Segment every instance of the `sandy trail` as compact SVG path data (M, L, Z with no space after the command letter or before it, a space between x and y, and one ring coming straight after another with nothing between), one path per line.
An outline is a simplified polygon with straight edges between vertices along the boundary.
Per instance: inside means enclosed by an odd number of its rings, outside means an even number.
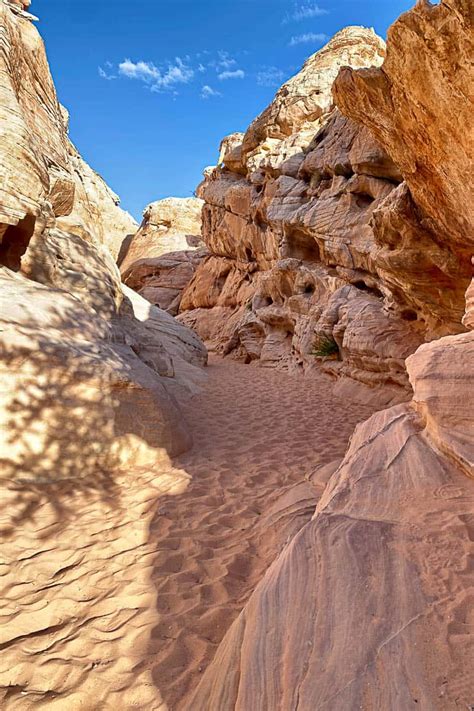
M319 489L306 481L315 467L342 457L355 424L371 415L374 408L336 399L329 380L314 373L306 377L213 359L208 369L209 378L202 394L182 405L194 437L194 449L172 462L164 455L162 464L153 471L120 472L75 491L73 483L41 483L19 487L6 482L1 491L0 526L3 535L0 568L0 593L2 600L0 643L0 706L5 709L157 709L173 711L187 708L186 698L213 657L216 647L279 551L312 515Z
M187 708L186 697L211 659L218 644L268 567L289 538L308 520L314 511L317 496L310 486L299 487L295 497L286 492L307 479L315 467L343 456L355 425L372 414L373 409L335 399L331 381L316 374L305 377L213 358L209 367L209 381L204 392L185 406L185 414L194 435L194 448L174 462L176 466L192 476L190 484L182 496L167 498L159 507L149 529L156 541L158 553L154 565L153 579L158 593L157 608L160 618L151 635L150 656L153 660L153 680L171 709ZM294 498L307 500L306 516L293 517Z

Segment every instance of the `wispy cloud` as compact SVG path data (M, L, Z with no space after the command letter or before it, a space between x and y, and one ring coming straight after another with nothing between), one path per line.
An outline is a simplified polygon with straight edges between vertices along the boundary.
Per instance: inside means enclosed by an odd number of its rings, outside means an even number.
M221 95L212 85L215 81L240 80L246 78L246 71L240 68L237 59L225 50L213 51L203 50L191 56L183 54L171 61L163 62L155 62L142 59L134 60L127 58L115 65L108 61L104 62L98 69L99 76L105 80L121 79L138 81L144 84L148 90L158 93L167 93L177 97L177 88L196 81L203 85L200 94L203 99ZM246 52L242 50L239 55L243 56Z
M222 51L222 50L218 52L218 60L216 63L217 67L222 69L227 70L234 66L236 66L237 62L233 57L231 57L227 51Z
M178 84L185 84L190 82L194 77L194 70L184 61L180 57L176 57L174 64L170 64L164 69L159 69L151 62L146 62L142 60L136 62L126 59L118 65L120 75L127 78L142 81L150 86L151 91L158 92L173 88Z
M311 32L291 37L289 44L290 47L295 46L301 44L311 43L316 44L320 44L328 40L328 36L323 33L313 33Z
M152 62L139 61L135 63L129 59L126 59L118 65L119 74L128 78L141 80L147 82L152 82L162 76L157 67Z
M281 70L273 66L263 67L256 75L256 79L257 83L261 86L272 87L279 87L283 82L285 77L285 73Z
M201 99L208 99L212 97L218 97L222 96L222 94L208 85L204 85L201 90L200 95Z
M292 12L286 15L283 20L283 24L287 24L291 22L297 22L323 16L329 14L329 11L312 2L306 2L304 3L295 3Z
M218 79L222 81L232 79L244 79L245 73L241 68L236 70L230 70L224 71L218 74Z
M100 77L101 78L109 81L117 79L117 76L109 73L100 66L98 68L98 73ZM106 62L106 66L107 66L111 63Z

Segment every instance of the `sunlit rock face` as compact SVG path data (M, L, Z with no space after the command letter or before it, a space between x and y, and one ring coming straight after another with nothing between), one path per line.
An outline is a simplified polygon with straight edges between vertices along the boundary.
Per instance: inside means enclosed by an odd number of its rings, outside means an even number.
M203 201L198 198L167 198L150 204L145 210L141 226L133 237L123 243L119 259L119 265L124 282L151 302L174 316L178 313L183 292L193 277L197 267L208 254L201 236L201 217Z
M136 224L132 217L118 207L119 199L96 173L83 161L67 135L68 113L59 103L51 76L43 44L36 28L28 18L16 13L6 2L0 3L0 19L3 30L0 48L0 120L2 125L1 152L2 156L0 190L0 234L2 238L1 253L9 252L9 256L0 257L2 264L18 267L14 253L24 251L34 229L41 232L49 220L55 218L64 229L97 243L106 244L116 258L121 243L126 236L136 230Z
M67 135L68 114L58 101L42 41L29 15L18 11L19 4L0 3L0 86L0 298L2 302L0 340L1 419L0 438L2 469L11 481L24 476L41 478L47 470L60 478L92 475L95 467L102 471L128 463L149 463L189 447L191 442L174 396L178 392L196 389L207 354L198 337L135 293L124 290L115 261L125 236L136 231L136 222L118 207L118 198L78 154Z
M386 270L376 283L388 289L397 277L396 264L412 310L425 321L425 332L461 331L461 319L467 332L450 334L421 345L405 362L413 393L412 401L384 410L356 428L347 453L333 473L310 523L306 524L277 558L228 632L188 704L194 709L218 708L227 711L245 711L256 697L269 709L398 708L453 709L472 706L474 683L472 672L472 637L474 449L474 328L473 310L474 280L469 283L470 262L469 243L473 232L462 232L470 222L472 205L464 199L473 148L462 124L452 123L460 144L443 154L448 166L435 160L447 138L443 105L465 111L473 74L469 74L471 3L455 0L437 5L421 2L393 26L389 33L387 61L380 70L342 71L336 82L336 98L345 112L377 128L377 136L398 163L407 181L392 188L370 222L377 237L375 260L381 240L378 230L383 224L392 236L396 261L385 261ZM415 258L431 279L416 280ZM411 175L405 166L415 165L419 155L427 158ZM393 293L396 314L403 304L400 294ZM457 295L467 289L464 309ZM436 199L423 204L431 188ZM416 242L418 233L424 252Z
M413 181L440 184L437 175L447 161L453 174L466 156L466 144L461 132L467 118L457 121L459 146L450 158L448 147L437 149L439 160L425 161L415 175L408 170L414 145L414 119L406 125L411 142L404 142L404 117L395 112L387 119L389 101L380 96L352 96L361 82L393 72L398 78L390 87L402 86L407 102L418 89L401 78L401 65L392 49L384 66L385 43L370 30L351 26L338 33L329 44L306 62L302 70L279 90L270 106L253 122L245 134L233 134L222 143L218 167L208 171L197 193L203 198L203 237L212 255L197 268L194 279L182 295L180 320L193 326L217 351L268 365L303 366L306 370L317 364L335 376L373 386L386 385L395 398L407 398L410 391L404 360L422 343L446 334L463 332L464 293L469 280L468 238L444 229L445 220L434 223L436 208L427 213L417 196ZM464 199L468 179L465 161L456 179L462 182ZM397 140L387 128L391 121L398 126L399 149L394 151L393 142ZM442 95L449 104L451 91L460 97L456 81ZM438 100L434 88L426 102L432 102L431 114ZM440 136L453 107L440 118ZM384 104L377 120L377 101ZM453 191L453 183L444 186L448 195ZM446 52L450 40L445 38L442 52ZM414 17L423 16L423 9L416 9ZM428 167L436 164L436 175Z

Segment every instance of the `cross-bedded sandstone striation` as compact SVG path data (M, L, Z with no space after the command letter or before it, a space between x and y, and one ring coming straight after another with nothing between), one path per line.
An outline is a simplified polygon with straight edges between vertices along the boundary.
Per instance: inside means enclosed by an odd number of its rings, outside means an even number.
M434 201L443 209L445 199L432 200L431 214L418 199L409 148L414 149L414 117L411 124L388 107L389 99L378 98L385 112L377 117L377 78L391 72L399 76L389 86L404 86L404 99L413 103L415 89L402 80L393 47L384 66L385 44L372 30L349 26L306 62L302 70L279 90L270 106L252 123L245 134L234 134L222 143L218 167L208 170L198 192L205 202L203 210L203 238L212 254L199 265L193 280L182 295L180 320L194 327L218 351L251 361L311 367L325 350L320 344L333 342L333 355L322 359L323 368L335 376L346 376L370 386L387 385L396 397L404 398L409 389L404 360L422 343L446 334L462 332L464 293L469 280L468 237L445 229L445 219L435 222ZM441 114L437 155L415 174L439 184L439 173L458 175L464 200L469 177L465 174L467 145L457 147L452 156L443 142L453 107L463 99L458 84L463 81L463 70L442 96L451 107ZM464 104L451 131L452 140L462 144L462 126L467 124ZM374 94L365 99L353 96L356 84L371 79ZM449 56L451 71L468 50L460 48ZM430 83L439 75L439 60L423 59L424 64L432 62ZM440 53L448 53L449 25L445 26ZM432 116L440 99L431 91L431 109L419 115ZM411 55L415 64L422 41L418 36ZM391 121L400 128L393 135L387 127ZM421 195L429 196L429 188L418 187ZM430 165L436 164L436 173L430 176ZM457 223L467 226L465 219L458 216ZM404 141L404 125L411 136ZM429 138L423 144L429 151Z

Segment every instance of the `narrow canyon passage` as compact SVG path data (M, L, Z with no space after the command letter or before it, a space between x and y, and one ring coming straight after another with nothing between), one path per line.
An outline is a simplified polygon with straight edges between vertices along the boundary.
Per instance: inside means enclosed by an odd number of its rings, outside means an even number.
M312 515L323 483L309 480L315 468L341 458L356 424L369 416L372 408L334 398L332 381L316 372L303 376L212 358L202 393L181 404L195 440L192 450L171 462L165 453L155 468L118 471L108 476L83 471L78 457L76 480L53 480L15 482L3 479L0 512L3 557L0 563L0 595L3 603L0 639L0 705L7 710L28 711L43 705L59 709L146 709L175 711L189 708L187 699L211 660L219 642L280 550Z
M332 380L315 372L307 376L250 366L213 357L208 368L208 381L202 393L182 406L195 440L193 449L174 461L174 466L192 476L189 485L182 494L161 499L150 527L150 539L156 541L157 554L153 567L152 578L157 591L158 624L152 629L149 655L154 683L170 709L186 709L188 694L196 685L225 633L242 608L258 582L284 545L312 515L321 487L318 482L309 483L313 470L343 456L355 425L372 414L371 407L334 398Z

